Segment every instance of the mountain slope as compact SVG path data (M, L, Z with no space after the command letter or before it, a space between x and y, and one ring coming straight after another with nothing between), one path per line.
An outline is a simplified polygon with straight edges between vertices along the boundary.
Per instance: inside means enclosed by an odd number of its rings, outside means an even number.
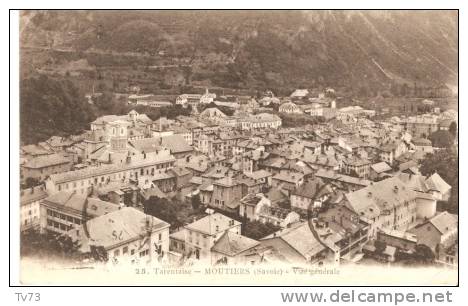
M205 81L213 85L245 87L310 87L322 85L351 87L368 86L375 88L387 88L393 83L423 84L433 86L440 84L456 85L458 74L458 15L456 11L224 11L112 11L83 11L77 12L47 11L22 13L21 41L23 45L44 46L74 50L149 54L151 66L169 62L189 64L191 77L188 81Z

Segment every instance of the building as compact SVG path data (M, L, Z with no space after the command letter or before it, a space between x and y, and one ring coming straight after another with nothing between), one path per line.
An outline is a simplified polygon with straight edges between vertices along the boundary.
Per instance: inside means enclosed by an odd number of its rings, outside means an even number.
M129 123L133 127L141 126L149 129L151 126L153 121L145 114L140 114L134 110L132 110L126 115L109 115L101 116L91 123L91 130L93 131L98 130L102 130L107 133L111 127L108 125L115 121L124 121Z
M287 102L280 105L279 110L279 112L283 113L292 114L299 114L303 113L300 107L299 107L295 104L292 102Z
M225 114L220 110L218 108L212 107L213 108L208 108L201 112L199 116L199 118L204 119L206 119L218 124L223 123L227 117L227 115Z
M417 236L409 232L405 232L393 230L387 231L379 231L377 235L377 240L383 242L387 245L392 246L404 252L409 253L413 253L415 250L418 243Z
M265 170L256 170L258 171L246 172L242 173L249 178L250 178L262 184L267 187L270 187L272 183L272 174L269 172Z
M432 251L437 252L437 249L446 249L454 245L458 238L458 216L447 212L443 212L436 215L425 222L413 228L410 232L416 235L418 240L418 244L423 244L429 247Z
M50 175L46 182L46 188L49 193L53 194L61 191L74 192L83 195L87 195L91 193L94 187L101 187L115 181L129 182L131 180L136 182L139 176L146 175L154 176L156 172L161 169L169 169L174 167L175 159L166 148L161 150L162 151L146 153L138 155L127 156L125 160L122 164L103 165L95 167L89 167L81 170L69 171Z
M309 90L307 89L297 89L292 93L291 93L290 97L293 99L301 99L307 97L309 94Z
M80 225L87 220L103 215L119 209L120 205L109 202L102 201L98 199L79 195L73 192L66 192L62 191L51 195L41 201L40 206L40 228L41 232L52 232L60 234L64 234L73 228Z
M212 206L228 212L233 212L237 213L241 198L243 197L242 188L242 184L238 181L230 177L225 177L220 179L213 182L213 191L210 205Z
M216 100L216 95L215 93L211 93L207 90L209 89L207 87L206 90L204 94L200 97L200 104L209 104L214 101L215 98Z
M64 172L71 170L72 166L72 161L67 157L59 153L54 153L56 154L41 155L30 159L25 163L21 167L21 180L24 181L28 178L32 178L41 181L45 180L48 177L53 174Z
M21 231L33 228L39 227L40 221L40 201L48 197L48 195L43 185L38 186L22 190L21 189L20 196L20 225Z
M229 231L239 235L241 234L241 223L219 213L214 213L185 226L185 255L186 257L209 262L213 262L211 256L211 249L219 239L223 236L225 232Z
M193 144L193 137L192 132L188 129L184 127L179 126L175 126L172 128L174 136L175 135L178 135L184 138L188 145L192 146Z
M372 163L370 160L358 157L354 155L347 158L344 158L342 162L342 170L344 174L356 176L366 179L369 178L370 171L370 167Z
M155 217L147 215L137 209L130 207L124 207L120 209L92 219L85 222L80 226L73 229L69 230L67 234L80 245L80 251L84 253L92 253L94 249L99 248L105 250L106 257L114 263L142 263L159 262L168 254L169 248L169 224Z
M388 141L386 142L381 144L378 148L379 156L380 160L392 165L396 159L408 151L408 145L403 141Z
M171 155L178 159L184 158L189 155L193 152L193 147L189 145L183 136L179 135L170 135L167 136L148 138L130 141L129 143L132 148L141 153L156 153L163 151L164 149L168 149Z
M434 149L433 150L432 142L428 139L416 138L418 139L413 139L412 142L414 144L415 150L421 152L425 154L432 153L433 153Z
M409 189L413 190L416 194L416 203L417 209L416 214L418 221L425 221L428 219L433 217L436 213L437 203L437 199L435 196L437 191L430 189L426 183L426 179L424 176L420 175L404 173L399 173L398 177Z
M184 106L189 105L198 105L202 96L203 95L197 94L181 94L183 95L179 95L176 99L176 104L179 104Z
M371 225L370 236L374 238L378 230L396 230L405 231L414 227L417 216L417 206L416 202L417 194L407 186L398 177L394 177L378 182L376 182L366 187L356 191L348 193L345 196L347 201L346 205L354 212L359 215L362 220Z
M232 231L225 231L223 235L217 240L211 249L211 264L242 265L244 266L249 265L254 265L260 261L260 257L258 253L255 249L260 245L260 242L236 233Z
M437 172L436 172L426 179L426 184L429 190L429 191L437 200L442 201L448 201L450 197L452 187L447 183L443 180Z
M271 201L267 198L261 193L256 194L252 193L248 194L240 200L239 211L239 215L244 218L250 221L254 221L259 220L260 212L264 206L271 207Z
M331 183L335 187L341 190L350 191L358 190L365 187L369 186L372 182L368 180L337 173L333 171L320 169L315 175L317 177L322 179L326 183Z
M318 211L317 218L312 223L319 239L334 252L334 263L339 264L343 258L351 262L355 260L355 256L361 252L363 247L369 239L369 224L361 220L358 215L348 208L342 205L337 205L333 204L326 207Z
M315 236L308 223L306 222L301 222L296 224L292 225L261 239L260 241L261 247L267 247L275 249L285 263L296 264L319 265L323 264L329 261L332 256L333 252Z
M133 94L128 97L128 104L136 105L140 105L152 107L161 107L172 106L173 104L165 99L164 97L160 96L156 96L152 94L148 94L144 95Z
M380 162L371 165L370 168L369 178L372 180L378 180L386 177L389 176L393 169L385 162Z
M281 125L281 118L276 115L272 114L265 113L261 113L256 115L252 115L248 117L239 119L238 122L239 127L243 130L268 129L278 129Z
M322 204L330 197L333 192L332 188L328 184L324 184L322 180L318 178L314 179L315 180L305 182L302 186L292 191L290 196L291 208L296 208L304 211L322 207Z
M279 171L281 172L272 177L272 186L275 188L281 188L285 190L292 191L299 187L303 184L304 180L304 174L298 172L292 171Z
M439 128L437 116L427 115L419 115L421 116L410 117L406 119L401 121L401 123L406 131L410 133L414 138L425 138L429 137L432 133L436 132Z

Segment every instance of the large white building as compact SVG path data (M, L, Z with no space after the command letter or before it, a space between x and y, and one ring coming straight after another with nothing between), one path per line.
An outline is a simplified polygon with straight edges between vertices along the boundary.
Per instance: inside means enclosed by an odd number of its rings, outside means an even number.
M158 151L128 156L123 162L110 165L104 165L96 167L90 167L80 170L70 171L51 175L46 181L46 188L49 193L55 193L61 191L72 191L84 195L92 193L93 187L99 187L104 186L114 181L128 182L132 180L137 181L138 177L143 175L152 176L156 175L159 169L168 169L172 168L175 162L175 158L168 149L164 148Z
M302 110L297 105L292 102L287 102L279 106L279 112L291 114L295 113L297 114L301 114L302 112Z
M280 127L282 122L280 117L276 115L267 113L259 113L261 114L254 115L238 120L239 127L243 130L247 130L267 128L276 129Z
M92 219L85 222L82 225L69 230L67 234L80 245L80 251L84 253L92 253L92 248L99 248L105 250L108 259L115 263L143 263L161 262L165 257L169 250L169 229L170 225L166 222L155 217L146 214L132 207L124 207L120 209Z
M43 185L38 186L23 190L21 190L20 199L20 227L22 231L39 226L40 220L40 204L41 200L45 199L48 195Z
M364 221L371 224L370 233L370 237L375 236L378 230L394 230L405 231L414 227L418 216L417 196L416 192L407 186L398 177L394 177L378 182L376 182L362 189L346 194L347 206L359 216Z

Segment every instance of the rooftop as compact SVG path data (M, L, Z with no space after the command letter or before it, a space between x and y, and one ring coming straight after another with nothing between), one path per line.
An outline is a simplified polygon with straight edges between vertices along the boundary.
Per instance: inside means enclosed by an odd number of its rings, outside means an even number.
M305 258L307 259L326 249L326 248L321 242L317 240L309 226L308 222L304 222L291 226L290 228L286 228L266 237L260 240L271 239L282 239L299 253Z
M140 239L145 236L148 230L154 231L169 227L168 223L152 216L147 215L137 209L130 207L122 207L124 208L90 220L85 223L89 234L89 238L83 235L82 237L89 245L102 246L107 249L109 249L126 241Z
M446 211L440 213L433 217L427 222L430 222L435 227L436 227L438 231L442 234L444 234L449 231L458 226L458 216L453 214L451 214Z
M361 216L371 219L380 215L387 211L393 210L396 207L402 206L403 204L416 198L416 193L407 186L398 177L392 177L379 182L376 182L362 189L349 193L345 195L352 209Z
M29 159L24 165L23 163L23 167L28 168L38 169L53 166L62 164L71 163L70 159L62 155L63 154L55 153L57 154L42 155Z
M292 192L293 195L297 195L302 197L311 198L309 199L319 198L327 194L331 194L333 191L330 186L324 183L321 179L317 178L312 181L308 181L306 182L301 186Z
M201 232L210 235L214 235L218 233L223 232L228 229L232 227L240 225L241 223L222 214L218 213L213 213L185 226L186 229Z
M44 199L44 203L47 205L51 205L60 209L65 209L72 210L82 215L85 205L87 208L86 213L90 215L97 216L103 215L119 209L119 205L109 202L103 201L97 198L88 197L82 196L72 192L67 192L63 191L52 195Z
M230 231L227 231L219 238L211 249L213 251L221 253L230 256L235 256L245 251L257 246L261 243L245 236L240 235Z
M48 195L44 187L41 185L42 186L37 186L26 189L21 190L20 195L20 205L22 206L28 204L32 202L38 201L47 197Z

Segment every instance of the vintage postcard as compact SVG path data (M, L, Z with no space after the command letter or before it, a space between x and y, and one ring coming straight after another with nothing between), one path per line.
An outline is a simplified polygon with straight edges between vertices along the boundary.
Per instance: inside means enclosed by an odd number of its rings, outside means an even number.
M20 236L20 280L23 285L227 285L231 286L310 285L332 286L361 285L433 285L456 286L458 282L458 10L211 10L26 10L18 12L20 133L19 164L20 182L10 181L19 187L19 214L11 217Z

